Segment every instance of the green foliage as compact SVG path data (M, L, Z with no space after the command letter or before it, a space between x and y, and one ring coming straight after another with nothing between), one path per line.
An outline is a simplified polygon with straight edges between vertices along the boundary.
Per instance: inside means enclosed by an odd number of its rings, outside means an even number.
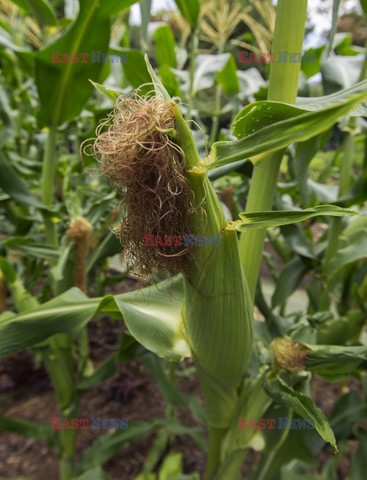
M351 442L355 447L350 457L349 480L365 479L367 439L362 427L366 419L366 344L364 332L367 312L367 230L366 51L347 33L336 33L339 3L335 0L330 15L332 31L324 45L309 50L315 57L315 63L245 64L238 62L240 49L261 50L273 40L273 49L300 51L305 1L278 0L275 34L271 3L259 13L254 2L232 1L215 2L177 1L177 15L158 14L153 23L150 0L141 1L142 26L132 25L129 16L134 0L64 2L60 0L14 0L1 5L0 44L0 358L27 351L46 366L61 416L78 417L81 397L91 389L102 388L119 370L121 362L139 362L150 376L166 408L163 418L129 422L129 428L106 433L76 455L76 430L55 431L47 424L0 415L0 430L45 442L60 456L60 480L110 480L103 467L127 446L152 439L137 480L198 480L202 472L188 472L174 437L189 436L207 459L206 480L236 479L250 447L258 451L249 479L254 480L333 480ZM119 254L124 247L112 230L124 207L123 196L112 191L89 154L91 139L121 94L132 99L135 89L140 96L151 92L170 103L176 120L167 137L183 151L187 177L205 221L195 214L195 229L203 235L220 235L222 245L211 248L197 246L195 261L190 267L191 277L164 272L145 279L136 291L124 291L132 268ZM92 366L88 332L91 322L104 322L107 317L125 322L119 343L97 366ZM296 415L315 419L316 430L239 430L238 417L271 418ZM269 344L277 337L288 337L308 348L301 372L284 372L274 361ZM331 382L343 382L327 417L318 406L321 398L312 394L314 378L323 379L326 393ZM89 244L81 250L78 238L70 238L70 225L81 216L91 227ZM55 50L69 59L74 52L90 54L87 62L55 63ZM195 392L185 393L180 385L195 385L194 364L205 402ZM126 62L103 62L103 53L124 54ZM340 453L317 466L317 458L328 456L327 444ZM259 283L252 261L267 263ZM85 292L76 287L76 272L82 266ZM359 21L366 22L367 2L360 0L364 16ZM101 61L92 61L92 52L101 52ZM187 426L186 416L191 416L196 426Z

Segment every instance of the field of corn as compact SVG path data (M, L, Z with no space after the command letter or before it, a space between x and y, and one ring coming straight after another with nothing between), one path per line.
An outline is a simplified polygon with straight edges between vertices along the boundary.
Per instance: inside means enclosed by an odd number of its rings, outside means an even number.
M324 0L317 3L327 24L325 33L315 40L317 20L313 0L178 0L167 2L124 0L0 0L0 480L366 480L367 472L367 0Z

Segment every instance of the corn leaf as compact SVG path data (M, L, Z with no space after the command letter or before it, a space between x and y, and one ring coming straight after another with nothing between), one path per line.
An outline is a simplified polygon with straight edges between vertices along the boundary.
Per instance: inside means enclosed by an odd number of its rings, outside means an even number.
M157 427L158 422L150 421L152 422L137 422L130 424L127 429L119 429L112 433L108 433L97 438L97 440L88 448L83 451L82 457L78 467L82 470L89 469L92 467L98 467L102 465L115 455L122 448L124 444L138 441L148 433Z
M330 128L341 117L354 109L367 100L367 81L363 81L347 92L343 91L329 99L325 96L321 104L322 108L314 111L307 111L311 105L295 106L278 102L256 102L245 107L235 118L233 126L233 133L240 139L233 142L217 142L213 145L210 155L210 163L206 166L210 170L237 161L253 157L251 162L255 163L264 158L264 154L284 148L293 143L307 140Z
M200 8L200 4L199 0L175 0L176 4L182 15L186 20L192 28L194 28L196 24L199 14Z
M130 85L135 89L139 89L139 93L143 94L147 93L152 90L151 85L144 85L151 82L151 78L148 71L145 59L143 53L139 50L130 49L128 52L128 62L124 63L123 66L124 73Z
M337 103L346 102L352 96L363 92L367 87L367 81L363 81L346 88L338 91L329 95L317 97L298 97L296 103L297 106L303 109L313 111L318 111ZM367 113L367 104L364 102L351 110L348 114L350 116L365 116Z
M237 75L237 70L236 63L233 56L231 55L228 60L225 66L222 70L217 73L217 80L224 92L229 95L233 95L239 93L239 83Z
M295 390L289 386L278 376L275 380L270 383L265 383L264 386L267 392L271 397L290 408L300 415L303 419L314 419L315 423L315 427L320 436L333 447L335 453L339 452L338 451L334 434L323 411L319 409L311 398Z
M38 424L31 422L27 420L19 419L14 419L10 418L0 415L0 429L5 432L17 433L25 437L35 439L41 439L52 440L55 436L55 432L51 428L51 424Z
M335 216L342 217L340 216L356 215L359 213L352 210L346 209L332 205L322 205L302 210L288 210L259 212L247 213L240 213L239 215L241 220L236 222L236 229L241 232L250 229L276 227L299 222L314 217L322 215Z
M122 93L122 91L119 91L115 89L109 89L107 88L103 85L98 83L91 80L89 80L91 84L95 87L95 89L113 103L114 103L117 99Z
M55 334L64 333L72 337L78 336L90 319L98 313L102 312L119 317L123 317L131 333L144 347L160 356L172 361L178 361L190 355L190 350L181 329L181 312L183 300L183 289L182 280L179 276L175 281L165 282L161 284L138 291L114 296L110 295L100 298L89 298L76 288L71 289L50 301L24 313L16 314L3 313L0 317L0 357L33 347Z
M137 0L108 0L110 1L101 2L99 6L100 11L100 15L104 17L108 17L114 15L115 15L123 10L128 8L135 3L137 3Z
M104 63L92 62L91 51L98 51L107 52L110 38L110 19L101 15L100 0L86 0L80 4L80 11L76 19L63 35L36 54L36 81L40 99L41 107L39 114L40 125L57 126L66 121L70 120L79 114L93 90L92 85L87 81L91 78L97 80ZM74 52L85 52L90 54L87 63L58 63L52 62L52 51L59 51L70 55ZM107 5L111 2L103 2Z
M175 68L176 66L175 41L174 36L172 32L171 28L168 24L160 27L155 30L154 34L154 38L156 46L156 55L158 63L161 66L165 64Z
M338 250L337 255L335 255L325 267L325 271L329 276L343 267L361 259L367 258L367 236L365 231L362 231L354 241L349 245Z
M314 369L321 368L334 368L341 363L343 365L347 364L352 365L360 363L367 360L367 346L350 346L328 345L311 345L304 343L305 346L311 350L307 355L305 359L305 365L310 368Z

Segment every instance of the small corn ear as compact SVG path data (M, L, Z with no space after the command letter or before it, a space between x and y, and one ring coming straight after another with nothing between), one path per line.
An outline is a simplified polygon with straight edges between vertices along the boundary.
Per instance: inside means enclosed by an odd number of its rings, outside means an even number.
M226 229L227 222L222 211L219 201L208 179L205 167L199 165L197 152L191 133L176 104L173 108L178 132L178 142L184 153L187 168L186 175L195 199L196 210L192 217L192 226L195 233L205 236L220 236L220 245L195 247L195 254L188 273L185 277L185 305L183 314L186 333L197 367L199 377L205 398L209 421L212 426L218 428L227 428L231 422L238 398L237 387L244 375L249 362L253 337L252 304L249 294L246 279L241 265L236 231Z

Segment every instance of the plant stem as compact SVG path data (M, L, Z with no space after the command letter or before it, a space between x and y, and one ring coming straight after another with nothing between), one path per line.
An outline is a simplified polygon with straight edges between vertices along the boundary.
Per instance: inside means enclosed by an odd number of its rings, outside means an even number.
M228 461L222 465L217 474L214 478L214 480L239 480L241 477L241 470L244 463L245 458L247 454L248 450L239 449L232 452L229 457Z
M280 51L301 52L302 50L307 10L307 0L278 0L272 52L276 54ZM279 170L284 150L280 150L271 154L265 159L255 165L251 182L246 211L251 212L266 210L271 210L276 187ZM300 67L300 63L280 63L276 61L271 64L268 96L268 100L292 103L296 102ZM265 237L265 231L261 229L256 229L241 235L240 244L241 261L247 278L251 298L254 302L256 286L260 268ZM240 477L240 473L247 450L239 450L233 453L234 457L222 478L236 480Z
M76 452L77 430L69 430L60 430L60 442L62 450L62 456L59 463L60 480L73 480L75 477L75 466L74 459ZM71 421L71 417L67 420Z
M307 0L279 0L277 6L277 13L272 52L276 53L280 51L301 52L303 43L307 6ZM251 212L266 210L271 210L280 166L283 155L283 150L271 154L265 159L255 165L250 188L246 211ZM268 100L292 103L296 100L300 67L300 63L280 63L276 61L271 64L268 96ZM265 232L261 229L255 229L241 235L240 246L242 263L247 277L251 297L253 301L260 267L265 236Z
M175 386L176 382L176 370L177 366L175 362L168 362L168 378L171 383L171 384ZM176 410L175 406L171 403L168 402L166 408L166 417L169 419L174 419L176 416Z
M281 162L283 155L283 151L272 154L270 158L267 158L254 167L246 208L246 212L251 212L271 210L275 191L277 178ZM242 263L245 271L251 297L254 301L256 285L261 263L263 248L266 232L264 229L256 229L241 235L240 244L240 251Z
M210 480L213 478L219 467L221 462L221 448L222 442L227 430L225 429L218 429L213 427L209 427L209 438L208 453L206 469L205 479Z
M50 356L48 361L44 357L44 361L51 377L60 409L63 410L70 407L70 403L74 395L74 385L72 384L73 374L73 360L71 354L70 341L66 336L59 334L49 339ZM41 190L42 192L42 200L46 207L52 209L54 202L54 195L56 166L57 160L56 146L57 126L51 126L48 131L48 136L43 157ZM76 452L76 447L77 431L72 429L60 430L59 442L61 454L59 465L60 480L72 480L74 477L74 459ZM50 212L45 212L44 217L47 244L58 246L58 241L56 229L51 217Z
M54 199L54 193L55 173L57 156L56 155L56 141L57 127L50 127L44 153L42 171L42 184L41 182L42 200L48 209L53 207ZM57 245L58 241L56 234L55 224L52 221L48 212L44 215L47 243L51 245Z

